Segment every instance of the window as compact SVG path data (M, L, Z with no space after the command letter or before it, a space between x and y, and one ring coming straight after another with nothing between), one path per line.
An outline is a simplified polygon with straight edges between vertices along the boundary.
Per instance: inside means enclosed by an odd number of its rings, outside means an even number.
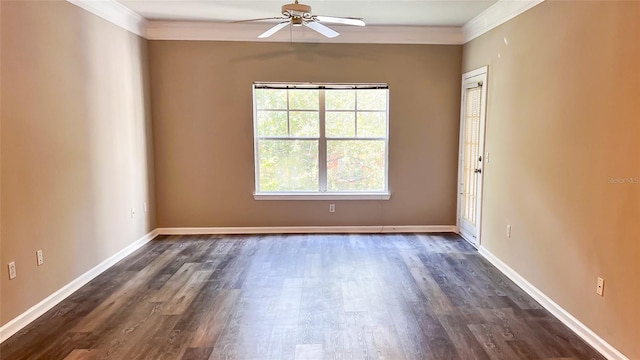
M389 199L387 171L388 163L388 86L381 84L354 85L280 84L262 84L254 84L254 123L256 186L256 199L281 198L325 198L329 197L367 199Z

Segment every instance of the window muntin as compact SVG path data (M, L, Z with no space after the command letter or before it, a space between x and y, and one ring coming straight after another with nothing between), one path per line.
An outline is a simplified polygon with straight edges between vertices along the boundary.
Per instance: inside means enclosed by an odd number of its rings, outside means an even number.
M388 194L388 90L386 85L326 85L298 84L254 84L254 131L256 159L256 194Z

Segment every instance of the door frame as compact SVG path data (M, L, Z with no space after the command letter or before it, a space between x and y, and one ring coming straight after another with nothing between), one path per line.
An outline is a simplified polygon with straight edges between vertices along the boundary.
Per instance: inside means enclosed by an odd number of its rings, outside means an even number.
M484 148L485 144L487 103L488 65L468 72L463 73L461 87L461 97L460 124L458 170L457 184L456 188L457 192L457 202L456 227L457 233L477 249L481 244L482 211L483 205L483 189L486 158ZM462 183L464 172L464 139L466 122L465 117L466 106L465 97L466 84L477 77L481 78L482 86L480 116L480 128L478 152L482 157L481 171L478 183L477 195L476 238L470 239L462 233L461 228Z

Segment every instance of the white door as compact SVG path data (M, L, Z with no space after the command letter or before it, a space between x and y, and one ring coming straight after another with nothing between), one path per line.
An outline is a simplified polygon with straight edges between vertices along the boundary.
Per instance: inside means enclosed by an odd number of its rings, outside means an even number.
M487 73L487 67L463 74L462 89L459 165L458 206L458 228L461 235L476 247L480 245L480 233L482 202L482 191L484 164L484 138L486 103Z

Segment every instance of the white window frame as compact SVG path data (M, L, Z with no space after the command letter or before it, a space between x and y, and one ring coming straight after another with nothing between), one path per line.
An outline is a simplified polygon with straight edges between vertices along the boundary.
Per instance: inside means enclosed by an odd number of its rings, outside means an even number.
M326 138L325 133L325 119L326 115L325 104L325 90L340 89L388 89L388 84L349 84L305 83L275 83L262 82L253 84L253 110L254 164L255 174L253 195L255 200L389 200L391 196L389 189L389 175L388 171L389 159L389 94L387 90L387 103L385 116L386 124L386 130L385 137L368 137ZM319 123L318 152L319 192L258 192L259 176L259 150L258 141L266 138L257 136L257 111L256 90L262 88L301 89L319 89ZM327 191L327 166L326 162L327 140L350 140L377 141L384 140L385 144L385 189L381 191L358 192L352 191L347 192ZM304 140L317 139L307 137L265 137L269 139ZM357 100L353 112L357 114ZM356 136L357 134L357 115L356 117ZM291 111L287 107L286 111Z

